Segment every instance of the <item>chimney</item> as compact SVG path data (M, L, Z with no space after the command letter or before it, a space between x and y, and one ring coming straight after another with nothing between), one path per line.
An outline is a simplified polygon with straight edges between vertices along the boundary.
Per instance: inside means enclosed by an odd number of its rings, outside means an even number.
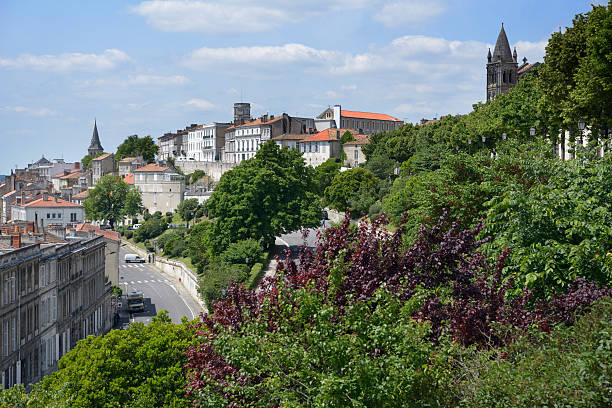
M275 116L274 115L270 115L270 120L273 120Z
M49 193L45 192L43 194L43 201L48 201L48 194Z
M12 235L11 246L17 249L19 249L21 246L21 236L18 232L17 234Z
M56 195L52 196L54 197L54 202L57 203L58 201L58 199Z
M336 130L336 139L339 140L340 140L340 131L338 130Z

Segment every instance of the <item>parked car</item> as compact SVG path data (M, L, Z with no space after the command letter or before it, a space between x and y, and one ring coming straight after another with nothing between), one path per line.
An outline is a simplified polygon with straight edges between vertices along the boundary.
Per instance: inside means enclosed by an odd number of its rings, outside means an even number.
M126 264L127 263L145 263L145 259L141 258L139 255L135 254L126 254L124 258Z
M138 223L137 224L133 224L132 227L133 230L135 230L142 226L142 224Z

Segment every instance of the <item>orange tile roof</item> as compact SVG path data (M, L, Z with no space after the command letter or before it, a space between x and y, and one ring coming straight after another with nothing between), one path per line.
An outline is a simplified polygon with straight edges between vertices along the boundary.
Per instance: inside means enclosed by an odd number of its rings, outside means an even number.
M5 198L15 193L16 193L17 190L13 190L3 195L2 198Z
M234 127L238 128L250 126L260 125L264 125L272 123L282 119L282 116L278 116L273 119L269 119L265 122L262 122L260 118L245 124L236 126Z
M83 199L87 199L88 197L88 190L85 190L81 192L72 196L73 199L78 199L76 200Z
M113 154L108 153L104 153L106 154L103 154L97 157L92 159L92 161L97 161L102 160L112 155Z
M121 237L117 231L109 230L104 230L96 226L86 223L82 223L74 227L75 231L79 231L88 232L93 230L96 235L100 235L112 240L119 242Z
M75 207L82 208L82 206L78 204L73 203L57 197L57 203L54 197L47 197L47 200L44 200L44 197L37 199L22 206L25 207L31 207L42 208L53 207L57 208L68 207Z
M274 140L279 141L286 140L297 140L299 141L309 136L308 134L290 134L286 133L275 137L270 140Z
M353 111L341 110L341 116L345 117L363 119L379 120L386 121L390 121L401 122L401 120L386 114L373 113L365 112Z
M123 181L128 184L134 184L135 178L134 174L129 174L123 177Z
M354 130L350 129L343 129L329 128L318 133L312 136L303 139L300 143L306 142L323 141L332 141L339 140L346 131L348 131L354 134L358 133ZM339 132L339 137L337 137L337 132Z
M139 161L142 160L138 157L127 157L120 160L119 163L130 163L135 161Z
M136 172L163 172L169 169L169 167L162 167L156 164L156 163L152 163L147 165L140 168L133 170Z
M84 174L80 171L74 171L70 173L65 175L60 176L61 179L70 179L77 178L77 179L83 175Z

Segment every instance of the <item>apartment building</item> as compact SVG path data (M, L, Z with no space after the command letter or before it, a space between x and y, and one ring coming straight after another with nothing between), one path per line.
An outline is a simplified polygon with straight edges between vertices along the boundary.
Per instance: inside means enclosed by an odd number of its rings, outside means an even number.
M185 152L188 159L193 159L197 161L215 162L221 160L221 154L225 146L225 132L230 127L231 123L224 123L212 122L214 123L200 125L188 132L185 144L186 148Z
M317 133L302 140L298 144L300 152L302 152L307 165L311 165L312 167L316 167L331 158L340 158L341 152L340 141L343 134L350 131L354 136L357 135L357 131L350 129L342 129L330 128Z
M57 369L57 361L76 345L77 341L89 335L101 335L109 331L112 325L113 312L110 300L111 285L104 279L105 259L103 238L95 236L54 243L34 243L22 246L20 232L10 235L11 245L0 243L0 370L3 390L19 383L27 385L36 382Z
M114 154L105 153L97 157L93 158L91 162L92 176L92 184L95 186L99 181L101 177L107 174L115 174L115 159Z
M366 135L355 135L355 140L350 142L344 143L343 147L346 157L344 161L344 165L351 168L358 167L360 164L365 162L366 160L365 156L362 151L362 146L363 146L369 143L369 137Z
M82 223L84 219L84 211L83 206L60 198L43 193L42 197L29 202L17 203L11 207L11 219L32 222L44 228L51 225L60 225L65 227L71 224L75 224Z
M118 163L118 175L122 178L128 175L133 174L135 170L148 164L143 160L142 156L137 157L128 157L121 159Z
M360 134L369 134L378 132L389 131L396 129L403 125L403 121L399 119L386 114L375 113L343 110L341 105L336 105L332 108L330 107L320 114L315 121L317 129L320 131L332 127L355 130Z
M185 184L183 176L178 174L168 167L163 166L153 163L135 170L134 177L134 184L141 192L143 205L151 214L159 210L164 214L170 211L174 211L184 198L185 190Z

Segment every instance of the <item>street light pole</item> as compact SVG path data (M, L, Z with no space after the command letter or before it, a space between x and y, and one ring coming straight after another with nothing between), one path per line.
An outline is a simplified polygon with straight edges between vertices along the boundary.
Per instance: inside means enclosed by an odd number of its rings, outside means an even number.
M583 119L579 119L577 124L580 132L580 143L582 146L583 142L583 132L585 128L586 124L584 120Z

